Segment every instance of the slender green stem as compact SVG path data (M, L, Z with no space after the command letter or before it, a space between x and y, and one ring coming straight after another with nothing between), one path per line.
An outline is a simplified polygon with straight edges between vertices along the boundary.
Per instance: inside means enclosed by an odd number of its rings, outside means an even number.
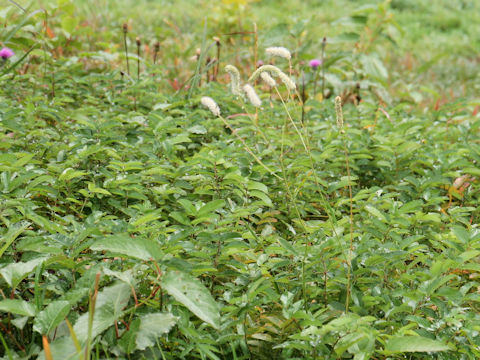
M223 117L219 115L218 117L224 122L225 126L229 128L234 136L242 143L245 149L257 162L260 165L272 175L278 179L282 179L281 177L276 174L261 161L253 152L250 148L245 142L243 138L242 138L237 134L235 129L231 127L231 126Z
M350 243L347 264L348 267L347 272L347 288L346 301L345 305L346 313L348 313L349 309L349 305L351 293L351 281L352 263L351 265L353 250L353 232L354 228L353 217L353 199L351 183L351 175L349 163L348 151L345 139L345 135L343 132L342 136L346 165L347 174L350 205L349 213L350 231Z

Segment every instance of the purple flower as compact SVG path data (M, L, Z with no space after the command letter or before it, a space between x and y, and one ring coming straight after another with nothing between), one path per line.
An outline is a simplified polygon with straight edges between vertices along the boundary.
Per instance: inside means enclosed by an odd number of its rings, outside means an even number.
M14 54L14 52L10 49L5 47L0 50L0 57L5 60L13 56Z
M309 66L314 70L316 70L322 63L322 61L318 59L312 59L311 61L310 59Z
M257 64L257 68L258 68L264 65L264 62L262 60L258 60L256 66Z

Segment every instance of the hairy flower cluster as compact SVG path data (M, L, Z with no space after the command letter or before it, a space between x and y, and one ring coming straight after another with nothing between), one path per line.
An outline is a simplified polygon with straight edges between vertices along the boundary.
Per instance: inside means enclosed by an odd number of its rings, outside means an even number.
M275 87L276 85L276 84L275 80L271 77L269 73L265 71L260 74L261 79L268 85L271 87Z
M256 70L249 79L248 81L251 82L255 80L264 72L266 72L275 77L278 77L286 86L289 90L295 90L296 86L293 80L287 75L283 72L277 67L272 65L263 65Z
M261 105L261 100L256 93L254 89L250 84L245 84L247 85L244 85L243 89L247 97L252 104L252 105L256 107L260 107Z
M284 47L270 47L265 50L268 55L280 57L290 60L291 58L291 54L289 50Z
M342 107L342 100L340 96L337 96L335 99L335 105L336 117L337 125L338 129L342 132L344 132L343 126L344 128L344 123Z
M205 96L201 98L201 103L211 111L213 115L218 116L220 116L220 109L216 102L210 97L206 96Z
M229 75L231 80L230 85L231 92L235 95L241 95L240 80L240 75L239 71L235 66L231 65L226 65L225 70Z

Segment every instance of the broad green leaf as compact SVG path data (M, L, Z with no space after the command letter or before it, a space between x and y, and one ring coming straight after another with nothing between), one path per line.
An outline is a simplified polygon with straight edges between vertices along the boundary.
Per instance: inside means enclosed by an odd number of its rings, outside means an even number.
M0 243L2 246L0 249L0 259L3 254L8 248L15 240L30 224L29 222L23 221L10 226L6 234L1 238Z
M27 276L34 271L35 268L45 260L45 258L36 258L38 259L31 260L27 262L19 262L10 264L0 269L0 275L2 275L5 280L12 288L16 288L19 283Z
M87 182L88 186L87 186L89 191L92 193L96 193L106 195L112 195L110 192L102 188L98 187L93 183L91 182Z
M415 352L433 352L446 351L451 349L447 345L440 341L427 338L419 336L396 336L389 339L385 347L386 351L394 353Z
M43 335L47 335L60 324L61 320L62 322L68 314L70 310L71 306L68 301L55 301L51 303L35 317L33 329Z
M478 176L480 176L480 168L466 168L462 170L464 171L463 172L473 175Z
M136 339L136 345L139 350L143 350L148 347L155 345L156 339L164 333L168 333L175 324L179 318L169 313L154 313L152 314L147 314L141 317L141 322L139 330Z
M463 243L467 245L470 239L470 235L466 229L462 227L458 226L453 226L452 229L453 232L459 241L460 240Z
M299 254L298 253L290 242L287 241L282 238L278 238L280 245L293 255L294 255L298 256Z
M148 213L140 217L134 221L132 225L136 227L155 220L159 219L161 216L161 209L160 209Z
M74 170L73 168L68 168L64 170L59 177L59 180L68 181L72 179L86 175L87 175L87 172L82 171L78 170Z
M404 204L398 211L399 214L403 214L418 211L416 210L421 210L423 203L421 200L413 200L415 201L411 201Z
M365 208L369 213L380 220L384 222L388 221L387 220L384 214L374 207L370 205L366 205Z
M28 316L30 317L35 315L35 309L34 305L30 303L23 300L15 299L7 299L0 301L0 311L24 316Z
M74 342L70 336L65 336L57 339L50 344L51 353L54 360L60 359L65 360L78 360L83 358L78 354L78 350L75 346ZM43 349L38 356L37 360L46 360L45 354Z
M225 206L225 201L222 199L217 199L219 200L214 200L208 203L198 210L197 215L197 217L201 217L206 215L219 209Z
M143 260L158 259L162 258L163 254L158 244L152 239L147 239L140 237L131 237L127 235L111 235L113 236L108 236L94 242L90 247L92 250L101 251L108 251L117 254L125 255L126 256Z
M128 284L132 287L134 287L136 283L135 279L132 273L133 273L133 269L127 270L123 272L117 271L112 270L104 266L102 271L105 275L112 276L113 276L124 282Z
M192 202L186 199L180 199L176 201L182 205L182 206L186 211L187 215L194 216L195 216L197 212L194 205L193 206Z
M251 196L256 197L262 200L266 206L267 205L269 207L273 207L273 204L270 198L264 192L257 190L253 190L249 192Z
M162 277L162 283L165 290L178 301L185 306L197 316L217 329L220 327L220 318L219 307L208 290L199 280L188 274L183 272L170 270Z
M66 234L66 233L63 227L36 213L33 210L29 209L25 211L25 216L39 226L44 229L53 234L57 233Z
M94 338L114 324L123 314L123 310L129 300L131 293L131 287L127 284L122 282L106 288L99 292L96 303L92 331L92 338ZM86 342L88 335L88 318L89 314L85 313L79 317L74 326L74 330L80 342Z

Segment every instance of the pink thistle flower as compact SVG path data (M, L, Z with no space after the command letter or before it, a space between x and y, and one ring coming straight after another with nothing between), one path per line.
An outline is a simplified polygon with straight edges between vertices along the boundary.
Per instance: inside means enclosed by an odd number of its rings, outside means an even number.
M318 59L312 59L311 61L310 59L309 66L314 70L316 70L322 63L322 61Z
M0 50L0 57L5 60L13 56L14 54L14 52L10 49L5 47Z

